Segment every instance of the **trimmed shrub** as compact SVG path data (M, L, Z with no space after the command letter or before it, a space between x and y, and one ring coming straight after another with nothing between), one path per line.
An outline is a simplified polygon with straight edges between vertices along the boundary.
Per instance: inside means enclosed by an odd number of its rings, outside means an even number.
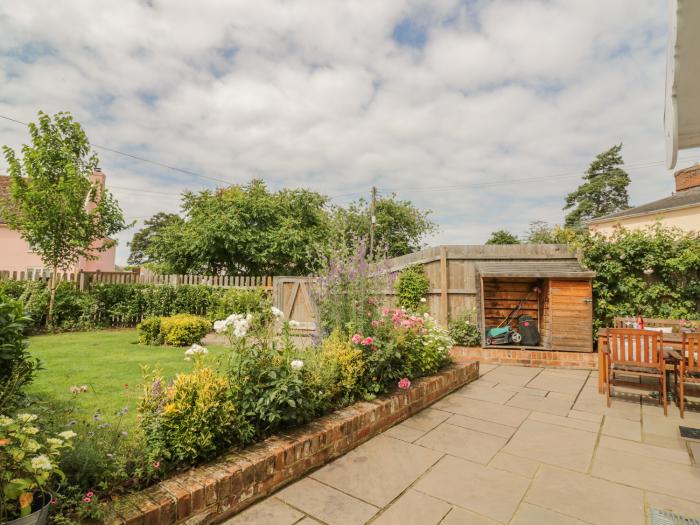
M366 369L362 351L355 347L340 331L336 329L328 338L323 341L320 354L324 360L334 363L336 370L336 378L334 384L328 386L333 392L332 397L341 404L349 402L361 396L362 388L362 379Z
M159 372L147 375L144 393L139 405L139 411L142 417L141 425L144 430L148 449L154 461L166 460L174 465L183 462L192 463L199 460L209 459L232 442L234 435L235 408L229 397L229 385L227 380L208 367L198 366L192 373L179 374L169 386Z
M34 373L40 364L36 359L32 358L27 350L28 345L24 333L31 320L23 314L23 310L19 301L13 300L0 295L0 413L8 413L10 409L23 396L23 389L33 378Z
M168 317L160 318L160 334L164 344L174 346L188 346L195 343L199 343L204 336L211 330L212 326L211 322L205 318L199 316L188 314L178 314Z
M398 305L403 308L412 311L418 310L421 304L421 299L424 299L428 292L430 283L425 271L421 265L415 265L404 269L400 273L395 285L395 289L398 296Z
M148 317L136 326L139 334L139 343L149 345L158 346L163 344L163 337L161 333L161 317Z

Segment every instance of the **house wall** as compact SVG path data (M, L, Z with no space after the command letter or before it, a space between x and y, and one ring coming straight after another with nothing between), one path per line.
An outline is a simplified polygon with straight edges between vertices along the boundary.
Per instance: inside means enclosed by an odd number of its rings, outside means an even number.
M40 257L32 251L26 242L17 231L11 229L4 224L0 224L0 271L23 272L30 268L41 268L45 266ZM99 254L98 260L86 260L82 258L75 267L69 271L101 271L108 272L115 271L116 247L113 247Z
M643 229L647 227L652 226L658 221L665 227L676 227L688 232L693 231L697 232L700 231L700 204L698 206L658 213L635 217L625 217L589 225L589 230L593 233L599 233L607 237L612 236L616 227L620 226L630 230Z

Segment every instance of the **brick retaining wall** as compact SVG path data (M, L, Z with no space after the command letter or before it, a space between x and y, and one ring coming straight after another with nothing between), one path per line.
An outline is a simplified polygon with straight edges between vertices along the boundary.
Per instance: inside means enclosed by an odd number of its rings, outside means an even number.
M478 362L455 364L432 376L415 380L409 391L398 391L369 402L359 402L291 431L277 435L257 444L221 457L215 461L164 481L139 493L125 497L114 506L113 515L106 523L125 525L209 524L224 520L290 482L350 450L431 404L457 388L478 378Z
M509 349L454 346L451 353L455 360L468 362L477 360L485 364L494 364L517 365L545 367L560 367L584 369L597 369L597 352L577 352L534 350L515 348Z

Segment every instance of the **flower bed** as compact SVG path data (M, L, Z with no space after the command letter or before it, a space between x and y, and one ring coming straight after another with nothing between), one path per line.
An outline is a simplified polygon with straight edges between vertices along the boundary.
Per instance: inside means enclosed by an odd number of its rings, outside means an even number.
M106 522L115 525L201 523L213 523L229 517L308 472L349 451L365 441L412 415L459 387L478 378L478 362L452 365L432 376L415 380L408 390L399 390L371 401L358 402L296 429L278 434L250 447L232 452L215 461L171 478L136 494L128 496L113 506L112 515Z

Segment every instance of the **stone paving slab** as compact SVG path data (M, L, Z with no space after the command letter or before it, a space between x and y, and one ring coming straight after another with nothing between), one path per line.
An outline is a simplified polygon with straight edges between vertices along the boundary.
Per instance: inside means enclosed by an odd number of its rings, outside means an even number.
M489 467L451 456L446 456L416 483L415 489L505 524L511 519L530 483L528 478Z
M443 501L417 491L409 489L372 523L375 525L431 525L440 523L443 517L445 517L452 508L451 505Z
M642 401L636 393L614 397L610 408L597 390L597 376L586 371L485 365L480 368L484 378L442 400L229 521L233 525L256 523L292 525L376 523L462 525L646 525L645 516L652 506L700 518L700 465L691 461L691 456L700 461L700 443L688 443L679 436L678 424L700 427L700 413L690 411L682 421L676 407L669 406L669 418L654 402Z
M594 433L532 420L528 420L522 424L517 432L503 449L506 453L582 472L587 470L591 462L597 437Z
M642 525L644 521L644 500L642 490L613 483L570 471L553 467L543 466L525 498L527 502L598 525Z
M279 492L277 497L296 508L331 525L360 525L365 523L378 512L378 508L357 499L308 477L306 477Z
M348 452L349 453L311 474L312 478L352 496L379 507L385 506L398 496L431 466L442 457L443 453L381 435Z

